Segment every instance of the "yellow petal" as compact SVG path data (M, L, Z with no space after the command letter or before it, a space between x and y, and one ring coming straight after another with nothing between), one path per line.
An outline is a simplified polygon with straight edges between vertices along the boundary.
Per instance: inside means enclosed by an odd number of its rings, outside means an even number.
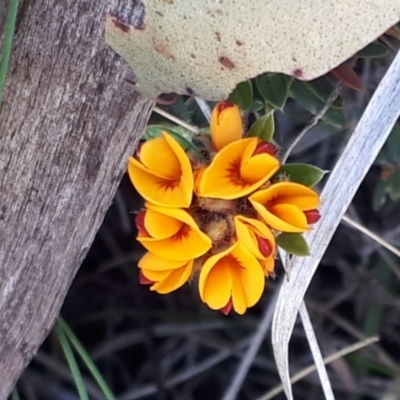
M145 168L161 177L173 180L180 179L181 171L181 163L173 148L169 144L168 140L172 139L174 141L169 135L162 136L145 142L140 148L140 161ZM181 159L187 158L187 157L182 148L177 148L178 152L180 153Z
M141 269L141 270L144 276L149 280L153 282L157 282L167 278L171 271L169 270L156 271L152 270L144 269L145 268Z
M150 252L148 252L139 260L138 265L139 268L144 269L148 271L168 271L180 268L189 262L185 260L176 261L178 260L168 260L160 257Z
M307 221L304 213L295 206L287 204L283 205L278 205L273 207L273 212L264 207L263 205L251 199L250 201L263 220L272 228L284 232L303 232L309 230L307 225ZM276 211L279 215L274 215Z
M162 207L149 203L144 204L148 210L146 214L150 211L156 212L181 222L182 225L178 232L167 238L160 239L149 237L139 235L137 239L147 250L162 258L173 260L187 260L196 258L206 253L212 247L212 241L207 235L202 232L193 218L187 211L181 209Z
M268 188L253 194L251 198L263 204L267 202L272 202L272 204L291 204L296 206L303 211L315 209L320 205L320 199L318 193L306 186L292 182L281 182L272 185Z
M274 271L275 267L275 261L274 257L271 257L265 260L261 260L260 263L264 272L265 275L267 276L271 275Z
M231 297L232 287L230 269L230 262L229 257L220 257L220 254L210 257L203 266L200 274L199 285L200 298L213 310L218 310L226 306Z
M214 148L218 151L229 144L240 139L241 139L243 130L241 114L237 105L233 105L226 102L219 102L214 108L211 117L210 126L211 136Z
M201 299L211 308L216 310L224 307L232 297L232 303L234 308L237 313L242 314L259 300L262 294L265 284L265 277L261 265L251 253L242 245L238 241L235 244L225 251L210 257L204 264L199 276L199 290Z
M161 137L150 141L143 144L140 153L140 161L132 157L129 158L128 171L129 176L134 186L143 198L155 204L173 207L188 207L191 202L193 194L193 174L190 161L185 152L175 140L164 132Z
M279 162L273 157L264 157L264 154L253 156L258 159L254 163L249 160L243 162L244 153L247 157L246 149L256 147L258 140L257 138L248 138L233 142L225 147L216 155L211 164L207 167L202 176L198 191L199 196L226 199L235 199L247 195L257 189L271 177L279 169ZM241 170L245 170L245 176L241 176ZM261 159L265 161L265 164L260 164ZM255 173L256 166L258 170ZM255 175L251 175L254 171ZM241 167L242 163L245 166Z
M274 257L275 249L275 239L269 228L262 222L253 218L249 218L242 216L238 215L234 217L235 228L236 234L239 242L245 246L257 259L264 260ZM272 251L271 255L267 257L263 255L259 248L258 242L256 236L256 234L262 238L267 240L270 244Z
M145 214L144 220L144 224L147 231L152 238L157 239L164 239L172 236L176 234L182 227L184 223L177 219L161 213L152 209L148 209Z
M238 274L244 294L246 308L254 306L261 298L265 285L265 278L263 270L260 264L256 259L245 247L238 243L238 245L233 249L232 254L236 261L236 266L234 270L234 273ZM243 306L240 302L241 297L238 295L235 300L235 291L233 291L232 296L233 306L236 312L240 313L244 313Z
M186 260L199 257L207 252L211 248L212 244L211 239L206 235L200 231L193 228L187 225L186 225L176 234L169 238L159 240L146 237L138 237L137 240L149 251L162 258L173 260Z
M168 276L164 279L157 282L149 288L154 291L161 294L166 294L171 292L179 288L185 284L189 279L192 273L193 267L193 259L181 267L177 269L171 270Z

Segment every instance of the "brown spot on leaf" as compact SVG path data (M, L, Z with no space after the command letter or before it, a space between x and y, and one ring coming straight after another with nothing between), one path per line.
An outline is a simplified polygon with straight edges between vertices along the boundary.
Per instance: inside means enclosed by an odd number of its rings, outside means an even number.
M156 10L156 14L162 17L164 16L161 12L157 11Z
M303 75L303 71L302 70L298 68L299 69L295 69L293 72L293 75L296 77L301 77Z
M221 36L220 32L215 32L216 37L217 41L221 42Z
M237 46L241 46L245 44L241 41L237 39L236 38L236 42L235 40Z
M188 86L187 85L185 89L188 94L192 96L193 95L195 94L194 90Z
M228 58L224 56L220 56L218 60L223 66L229 69L231 69L235 68L235 64Z
M190 55L191 58L195 59L196 57L196 55L192 53Z

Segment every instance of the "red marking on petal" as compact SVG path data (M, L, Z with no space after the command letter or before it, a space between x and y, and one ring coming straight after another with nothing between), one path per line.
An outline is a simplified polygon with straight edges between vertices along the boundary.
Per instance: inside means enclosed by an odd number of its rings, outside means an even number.
M309 224L314 224L320 220L321 216L318 210L316 209L313 210L305 211L304 213L306 217L308 225Z
M139 274L139 280L140 284L145 285L153 284L154 282L145 277L142 271L140 269Z
M142 211L136 216L135 221L135 223L138 230L140 234L141 234L148 237L150 236L148 232L145 227L145 217L146 211Z
M136 158L140 161L140 152L142 148L142 147L145 142L139 142L139 143L136 149L135 154Z
M228 315L230 312L232 308L232 300L230 299L227 304L227 305L220 309L220 310L224 315Z
M233 106L230 102L226 101L221 101L218 106L218 109L220 113L224 110Z
M260 235L255 235L257 240L259 250L263 255L265 257L269 257L272 253L272 247L270 243L270 241L259 236Z
M264 153L269 154L273 156L276 154L277 150L273 143L264 141L260 143L259 143L253 153L253 156L258 154L262 154Z

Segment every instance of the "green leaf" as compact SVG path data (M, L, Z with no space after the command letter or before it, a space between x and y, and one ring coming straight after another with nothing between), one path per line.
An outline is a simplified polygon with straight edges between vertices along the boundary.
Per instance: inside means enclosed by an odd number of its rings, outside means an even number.
M331 94L334 90L334 86L331 84L326 76L307 82L303 82L305 86L306 86L324 103L326 103ZM338 96L332 104L332 108L339 109L344 109L344 101Z
M393 172L387 180L386 182L387 188L387 192L389 193L390 197L393 201L396 201L400 199L400 169L399 171L398 169Z
M298 104L314 115L322 109L325 103L317 96L307 83L298 80L294 80L291 85L289 91L289 96L295 100ZM326 123L340 128L346 126L347 120L342 110L333 108L331 107L325 114L321 119Z
M306 256L310 255L309 249L307 243L303 237L300 233L282 233L277 237L276 242L277 240L277 245L283 249L287 252L294 255L301 256Z
M259 91L265 101L274 107L281 110L284 106L286 102L288 95L289 88L293 80L293 78L283 74L274 74L266 73L256 77L256 84Z
M151 140L161 136L161 132L166 132L170 134L180 145L184 150L192 149L190 150L196 149L196 148L191 141L194 134L190 131L185 128L166 123L166 124L151 125L147 126L144 136L145 140Z
M316 185L322 178L327 172L319 168L312 165L306 164L288 164L282 165L275 175L273 176L274 181L281 181L280 177L288 178L292 182L300 183L308 187L312 187Z
M265 115L264 115L257 120L252 126L247 136L254 137L258 137L264 141L272 141L273 135L274 135L275 125L274 119L273 112L271 112Z
M390 135L389 136L384 148L386 152L388 157L388 161L395 163L399 160L400 160L400 124L396 124L393 129Z
M355 57L362 58L377 58L382 57L388 54L388 48L384 45L375 42L369 45L363 49L356 53Z
M243 110L247 110L251 107L253 98L253 89L250 81L244 81L239 84L234 90L229 97L228 101L239 106Z
M264 109L264 103L262 100L258 100L253 98L252 104L248 110L251 113L256 113L261 110Z

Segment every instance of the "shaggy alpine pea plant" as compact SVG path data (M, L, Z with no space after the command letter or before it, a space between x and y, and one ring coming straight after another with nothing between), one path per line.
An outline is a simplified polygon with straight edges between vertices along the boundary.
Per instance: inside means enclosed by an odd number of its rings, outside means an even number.
M186 146L173 134L164 131L139 146L135 156L129 159L128 173L133 184L145 201L144 209L137 214L136 223L138 230L137 240L146 248L147 252L138 263L141 283L151 285L150 289L161 294L167 294L190 282L197 281L200 299L214 310L220 310L226 314L233 308L238 314L242 314L259 301L264 290L266 277L273 275L278 245L291 253L306 256L308 249L301 233L309 230L320 218L318 210L320 199L318 193L311 188L323 176L323 170L304 164L292 164L281 166L275 145L269 140L261 140L266 137L257 127L257 121L247 135L243 133L242 118L238 106L225 102L219 102L211 115L210 134L193 135L193 142Z

